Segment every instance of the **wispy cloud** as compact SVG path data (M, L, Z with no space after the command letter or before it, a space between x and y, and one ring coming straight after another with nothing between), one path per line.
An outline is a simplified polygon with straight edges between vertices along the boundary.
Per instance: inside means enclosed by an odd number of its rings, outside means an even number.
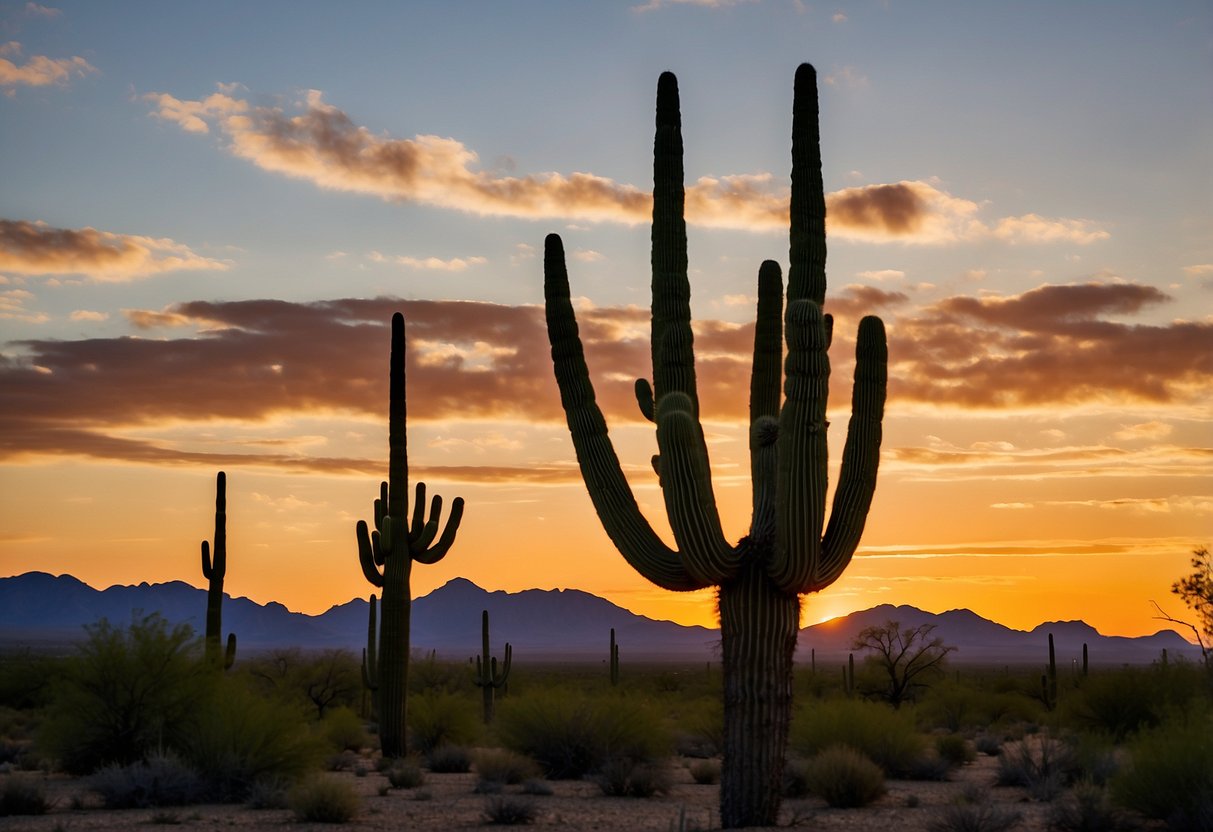
M461 272L475 266L483 265L488 262L487 258L480 256L474 256L463 258L442 259L437 257L427 257L421 258L403 255L385 255L373 250L366 258L376 263L400 265L406 268L417 270L452 272Z
M56 228L39 221L0 219L0 270L27 275L82 275L101 282L121 282L171 271L204 269L227 270L228 263L198 255L187 246L170 239L112 233L91 228L75 229Z
M28 302L36 299L32 292L22 289L9 289L0 291L0 319L22 321L28 323L43 323L50 319L45 313L37 313L29 311L27 307Z
M33 17L40 17L48 19L55 19L61 17L63 13L61 9L46 6L33 2L27 2L24 7L26 15Z
M9 58L19 58L22 51L21 44L14 40L0 45L0 88L5 88L5 93L11 95L18 86L41 87L55 85L64 86L74 77L79 77L99 71L82 57L76 56L69 58L52 58L42 55L31 56L22 64L15 63Z
M632 7L633 11L639 13L652 12L664 7L677 6L692 6L704 8L724 8L757 1L758 0L647 0L647 2Z
M456 139L422 134L406 140L376 134L324 100L320 91L310 90L293 108L257 106L223 91L199 100L183 100L162 92L144 96L154 106L153 115L197 134L215 130L224 136L229 151L267 171L305 180L324 188L407 201L479 215L598 222L645 223L651 216L651 198L648 190L586 172L509 176L479 167L479 155ZM829 232L838 238L919 244L943 244L985 239L1030 243L1066 241L1085 245L1108 236L1090 220L1045 218L1032 214L987 222L980 218L981 206L918 180L843 189L827 196ZM687 221L700 226L765 232L787 230L789 193L768 173L702 176L686 188Z

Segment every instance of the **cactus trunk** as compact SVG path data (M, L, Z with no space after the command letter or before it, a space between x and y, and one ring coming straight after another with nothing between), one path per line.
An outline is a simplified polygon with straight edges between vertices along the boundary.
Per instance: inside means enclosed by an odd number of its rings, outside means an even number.
M201 542L202 572L208 583L205 640L205 654L207 662L213 667L227 669L233 665L236 648L236 637L234 633L228 636L226 649L221 656L223 587L226 573L226 472L219 471L216 480L216 500L214 542L213 549L207 541Z

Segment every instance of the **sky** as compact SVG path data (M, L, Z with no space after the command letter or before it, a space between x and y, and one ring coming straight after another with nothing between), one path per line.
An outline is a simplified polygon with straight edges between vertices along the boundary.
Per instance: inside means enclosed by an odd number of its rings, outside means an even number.
M553 378L542 312L542 242L550 231L562 235L590 368L627 474L655 528L669 534L650 459L656 440L633 403L630 386L648 367L649 231L654 92L662 70L679 76L686 158L692 306L704 418L725 532L739 539L750 516L745 412L758 264L768 258L786 263L792 77L801 61L818 67L829 242L827 311L836 317L830 413L835 472L847 416L855 329L862 314L880 314L890 334L890 384L878 487L859 552L839 582L803 601L804 624L889 602L938 611L963 607L1015 628L1080 617L1106 634L1143 635L1164 627L1150 601L1183 615L1169 588L1213 530L1213 6L1196 2L860 2L661 0L582 3L36 2L0 2L0 576L67 572L95 586L182 580L202 587L199 542L212 538L215 472L228 473L228 592L314 614L372 591L358 567L355 533L386 475L388 320L399 309L408 319L409 449L412 479L467 507L456 543L442 562L413 569L414 597L463 576L487 589L582 588L644 615L713 626L713 593L666 593L628 568L602 531L578 474Z

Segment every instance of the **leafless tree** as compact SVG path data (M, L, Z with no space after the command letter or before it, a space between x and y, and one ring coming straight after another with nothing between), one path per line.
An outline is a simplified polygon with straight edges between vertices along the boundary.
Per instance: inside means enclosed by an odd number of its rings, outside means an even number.
M852 650L869 652L864 661L876 671L875 675L880 681L870 693L876 694L897 708L905 701L914 697L918 688L925 687L927 679L939 672L947 654L957 648L945 645L941 637L931 637L936 625L927 624L904 629L898 621L888 621L882 625L865 628L857 636L852 645Z
M1199 547L1193 551L1191 561L1192 573L1183 577L1172 585L1171 592L1179 597L1196 615L1198 624L1173 617L1165 612L1157 602L1151 602L1160 613L1156 618L1184 626L1192 630L1207 665L1213 666L1213 557L1207 547Z

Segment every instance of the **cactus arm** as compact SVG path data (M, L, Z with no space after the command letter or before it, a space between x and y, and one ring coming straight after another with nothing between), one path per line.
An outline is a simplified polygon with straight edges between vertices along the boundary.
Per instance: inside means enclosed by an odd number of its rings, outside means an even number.
M827 478L826 415L829 363L825 348L825 330L820 308L810 300L789 302L785 320L788 349L786 364L785 399L779 422L778 454L776 546L768 565L768 573L777 587L786 592L805 592L819 563Z
M365 521L359 520L356 526L356 531L359 553L359 560L364 576L373 586L383 588L384 577L378 566L383 563L378 546L375 546L368 531L368 527ZM375 532L377 538L379 533Z
M765 538L774 533L775 513L775 486L778 457L775 444L777 436L781 393L783 346L782 317L783 287L779 264L766 260L760 268L758 279L758 300L750 394L750 440L752 499L751 537Z
M652 295L651 347L652 352L654 401L658 401L669 392L682 392L691 398L694 415L698 415L692 332L690 324L690 291L688 271L683 154L683 145L677 80L672 73L666 72L659 77L655 121L653 215L651 235Z
M408 534L411 539L419 539L423 534L426 521L425 514L425 507L427 486L424 482L418 482L415 487L412 516Z
M233 666L236 652L237 642L235 633L229 633L226 644L223 665L224 670L228 670Z
M706 453L699 452L704 443L701 428L693 413L693 403L683 392L670 392L659 401L657 416L657 437L662 469L661 484L670 525L687 571L697 579L707 584L719 584L735 575L739 561L738 552L725 541L716 505Z
M584 482L605 531L629 564L648 580L666 589L684 591L703 588L708 584L691 576L675 552L663 542L640 511L609 437L605 420L596 402L571 302L562 241L557 234L549 234L545 241L545 312L555 374L567 422Z
M857 339L855 372L852 396L852 413L843 452L840 475L822 545L821 565L809 591L818 591L836 580L849 563L861 537L875 490L882 435L882 420L887 388L888 351L884 327L879 318L868 316L861 321Z
M453 544L463 515L464 507L464 499L457 496L452 502L451 510L442 533L436 542L424 549L415 549L412 554L413 559L419 563L426 564L436 563L444 557ZM438 523L438 518L441 508L441 498L435 497L435 509L430 522L436 530Z
M203 575L208 581L213 579L213 572L210 553L210 543L204 539L201 543L202 569Z
M818 96L815 70L809 63L799 65L795 76L793 109L791 190L790 263L788 290L788 303L807 298L820 306L824 305L826 285L825 269L826 255L826 218L821 158Z
M650 422L655 422L655 408L653 391L648 379L636 379L634 388L638 406L645 419Z
M512 646L508 641L504 648L504 658L501 666L500 675L495 678L494 683L494 687L501 687L505 685L508 679L512 665Z

